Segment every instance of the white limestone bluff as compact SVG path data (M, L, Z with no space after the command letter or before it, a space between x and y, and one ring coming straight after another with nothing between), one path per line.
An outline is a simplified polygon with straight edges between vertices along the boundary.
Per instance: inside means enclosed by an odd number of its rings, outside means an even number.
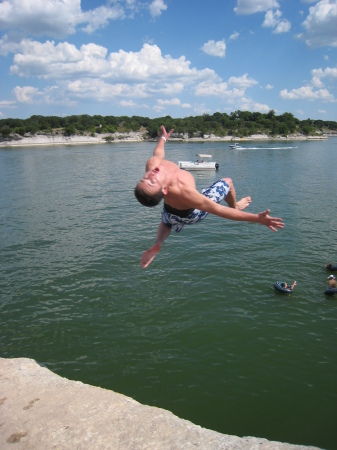
M0 148L13 147L31 147L59 145L76 145L97 144L118 143L127 142L131 143L142 142L156 142L155 138L147 139L144 136L144 132L134 132L99 134L89 134L65 136L61 133L41 133L35 135L23 136L13 134L7 138L0 138ZM187 133L183 134L173 134L169 142L220 142L229 143L232 141L236 142L259 141L281 141L285 142L290 141L321 140L326 140L330 137L328 135L314 136L306 136L302 134L296 133L286 136L270 136L266 134L257 134L241 138L234 138L231 136L222 137L214 135L204 135L201 137L189 138Z
M0 449L5 450L43 450L56 449L60 450L89 449L106 450L110 449L127 450L144 450L189 449L196 448L200 450L249 450L253 449L266 450L313 450L317 447L286 444L253 437L239 437L221 434L204 428L177 417L170 412L159 408L142 405L129 397L107 390L63 378L42 367L33 360L24 358L12 359L0 358Z

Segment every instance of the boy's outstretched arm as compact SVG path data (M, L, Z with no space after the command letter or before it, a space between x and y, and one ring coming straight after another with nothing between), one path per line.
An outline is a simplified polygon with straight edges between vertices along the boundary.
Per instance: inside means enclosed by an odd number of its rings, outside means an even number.
M156 156L162 159L164 159L165 155L165 148L164 150L165 143L170 137L173 132L173 129L171 129L168 133L166 130L164 126L162 124L161 129L161 134L158 141L156 146L154 150L153 156Z
M185 197L188 198L189 203L186 203L186 207L192 207L218 216L222 218L237 221L243 221L262 224L266 226L270 229L275 232L279 229L283 229L284 224L281 218L269 216L270 211L269 209L258 214L248 213L239 209L229 207L216 203L212 200L201 194L194 188L186 187L184 193Z
M155 257L160 250L163 243L171 233L171 228L166 225L162 222L161 222L158 228L157 236L156 239L155 244L151 247L145 252L143 254L141 258L141 262L142 268L145 268L149 266L149 265Z

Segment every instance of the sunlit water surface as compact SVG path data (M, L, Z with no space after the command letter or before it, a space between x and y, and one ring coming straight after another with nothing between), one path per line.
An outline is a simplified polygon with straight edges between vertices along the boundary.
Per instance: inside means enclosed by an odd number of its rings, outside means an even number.
M198 152L211 153L220 165L218 173L194 173L198 188L207 187L217 178L228 176L233 179L239 197L252 196L251 213L271 208L271 214L285 219L285 228L276 234L259 225L231 222L212 216L179 234L173 233L147 271L140 268L140 255L153 243L160 218L161 207L150 209L138 205L133 195L134 186L143 173L145 161L152 154L154 143L0 149L0 246L1 276L0 283L1 357L31 357L61 376L117 391L144 403L167 409L180 417L219 432L241 436L252 436L331 449L337 449L337 360L336 356L337 298L324 296L328 276L322 267L327 261L337 262L337 140L311 142L252 144L253 149L231 150L226 143L191 144L167 143L166 155L174 161L195 159ZM295 279L299 284L292 295L282 295L273 289L276 280L291 282Z

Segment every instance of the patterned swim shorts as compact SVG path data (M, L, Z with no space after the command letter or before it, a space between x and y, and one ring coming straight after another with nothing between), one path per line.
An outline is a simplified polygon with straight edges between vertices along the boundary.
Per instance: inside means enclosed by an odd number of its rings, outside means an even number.
M177 232L181 232L185 225L190 225L198 222L204 219L208 214L207 212L196 209L189 215L183 218L173 214L167 212L164 207L162 214L162 222L166 225L170 227ZM202 189L201 193L215 202L219 203L226 197L230 190L229 185L223 180L219 180L214 183L207 189Z

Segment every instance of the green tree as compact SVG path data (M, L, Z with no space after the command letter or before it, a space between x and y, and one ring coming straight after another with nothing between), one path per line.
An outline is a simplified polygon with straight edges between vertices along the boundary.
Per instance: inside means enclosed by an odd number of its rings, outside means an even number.
M64 132L64 136L71 136L76 134L76 130L74 126L71 124L70 124L66 126Z
M5 125L0 129L2 137L7 138L10 136L12 130L9 126Z
M286 123L279 123L278 126L278 134L285 136L287 136L289 131L288 127Z

